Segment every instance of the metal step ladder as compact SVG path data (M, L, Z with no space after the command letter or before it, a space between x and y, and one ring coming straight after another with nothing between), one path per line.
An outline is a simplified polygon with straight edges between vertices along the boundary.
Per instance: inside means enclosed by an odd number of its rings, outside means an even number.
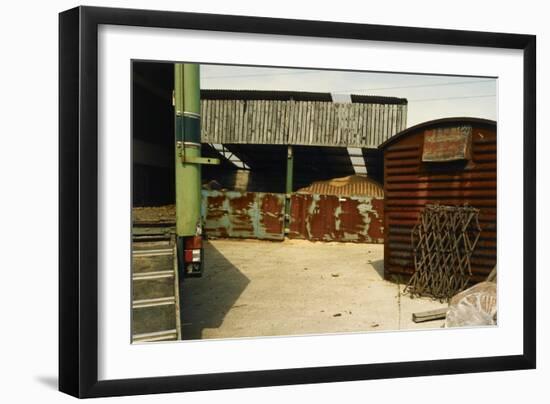
M179 300L176 246L174 235L165 232L157 234L139 232L134 232L132 250L132 343L177 340L181 339L180 331Z

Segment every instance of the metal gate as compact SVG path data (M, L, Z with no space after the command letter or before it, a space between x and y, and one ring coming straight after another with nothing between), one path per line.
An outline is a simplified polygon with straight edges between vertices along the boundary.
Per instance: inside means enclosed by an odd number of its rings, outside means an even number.
M293 194L291 198L289 238L304 239L315 241L330 241L376 243L383 243L383 198L371 197L342 197L330 195L308 194Z
M207 236L216 237L249 238L275 240L284 240L284 216L285 194L253 192L203 190L202 206L201 210L204 224L203 230Z

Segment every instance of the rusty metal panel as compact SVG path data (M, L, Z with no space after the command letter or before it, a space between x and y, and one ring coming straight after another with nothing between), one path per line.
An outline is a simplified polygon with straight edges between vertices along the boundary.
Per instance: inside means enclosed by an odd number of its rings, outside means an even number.
M434 122L427 122L397 135L395 140L381 146L384 153L384 192L385 196L384 217L385 240L384 259L384 273L388 279L395 275L410 275L415 271L411 246L411 233L414 225L418 223L420 213L426 204L437 204L455 206L470 206L480 210L479 219L481 230L480 238L472 255L472 281L476 282L484 279L496 264L497 229L497 184L496 161L497 141L496 126L494 122L463 118ZM465 160L434 163L423 161L423 151L426 147L425 138L426 131L430 130L434 133L446 133L441 129L467 127L471 127L470 151Z
M203 190L202 206L203 230L206 235L211 237L232 238L245 238L279 240L284 239L284 209L285 195L283 194L230 191L219 191Z
M383 243L383 199L375 197L341 197L329 195L309 194L292 194L291 199L289 238L305 239L315 241L329 241L350 242Z
M427 162L440 162L470 159L470 149L472 130L472 126L460 126L458 127L450 127L430 129L424 132L424 139L422 161Z

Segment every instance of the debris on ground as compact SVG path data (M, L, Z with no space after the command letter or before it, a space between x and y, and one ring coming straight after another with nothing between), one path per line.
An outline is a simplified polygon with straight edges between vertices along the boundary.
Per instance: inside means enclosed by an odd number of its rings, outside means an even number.
M339 277L339 274L335 273L332 273L331 276L334 277Z
M416 323L445 319L445 327L473 326L478 325L495 325L497 317L496 292L496 266L490 273L486 280L475 285L453 296L449 303L449 307L414 313L412 315L412 320Z
M332 316L334 317L339 317L343 315L341 313L337 313Z
M412 318L413 322L417 323L429 321L445 319L448 309L449 308L441 308L439 309L426 311L414 313L412 314Z
M478 284L457 294L451 299L445 322L445 328L453 327L495 325L497 322L497 283L484 281Z
M132 210L132 218L134 223L175 223L176 213L174 204L170 205L150 207L134 207Z

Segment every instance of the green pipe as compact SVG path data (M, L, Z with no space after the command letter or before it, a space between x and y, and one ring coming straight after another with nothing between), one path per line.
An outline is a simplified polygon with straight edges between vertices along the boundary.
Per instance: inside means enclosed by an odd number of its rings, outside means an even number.
M176 200L176 232L179 237L193 236L201 233L201 219L200 215L201 195L201 165L191 161L195 160L201 156L200 137L200 80L198 64L175 64L174 74L175 137L175 172L176 184L175 188Z
M293 191L293 168L294 164L293 149L290 144L287 149L287 154L286 177L286 185L285 189L286 193L285 204L285 232L288 233L290 225L290 213L291 195Z
M289 145L287 151L287 157L286 178L286 194L291 194L293 191L293 165L294 160L293 155L293 151L292 146Z

